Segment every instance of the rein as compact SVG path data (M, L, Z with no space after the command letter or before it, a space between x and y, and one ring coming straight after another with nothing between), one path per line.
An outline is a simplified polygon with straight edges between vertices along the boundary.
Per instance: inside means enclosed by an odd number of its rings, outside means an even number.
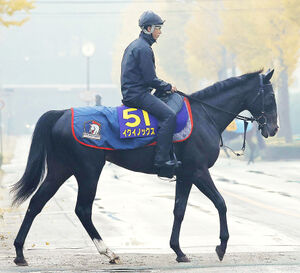
M229 114L233 115L236 119L243 120L244 122L243 144L241 149L241 153L237 152L236 152L231 148L225 145L222 136L222 135L219 131L220 139L220 147L225 147L231 150L236 156L240 156L243 155L246 147L246 134L249 120L251 122L257 121L259 125L258 129L262 129L266 124L266 119L264 109L264 88L263 79L262 75L258 75L260 76L260 85L259 90L257 94L254 98L251 104L252 105L257 99L261 94L262 96L262 106L261 115L258 117L249 117L243 116L233 112L225 110L216 106L207 103L202 101L202 100L192 97L178 90L177 89L176 93L189 99L197 102L200 103L207 116L208 116L214 126L217 128L216 124L214 120L209 114L204 106L204 105L219 111Z
M201 100L190 96L182 92L177 90L176 93L185 97L191 100L198 102L203 105L205 105L209 107L217 110L222 112L230 114L234 116L238 119L248 122L249 121L253 122L254 121L258 121L258 120L261 116L259 118L249 117L243 116L233 112L229 111L223 109L210 104L206 103Z

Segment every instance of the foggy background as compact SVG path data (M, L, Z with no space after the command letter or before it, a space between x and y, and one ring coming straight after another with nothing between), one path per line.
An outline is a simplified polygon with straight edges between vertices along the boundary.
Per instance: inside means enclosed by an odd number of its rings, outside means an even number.
M100 94L102 106L116 106L121 104L120 77L121 58L127 45L139 35L138 19L144 10L152 10L166 20L159 41L152 46L155 56L158 77L177 86L179 90L190 94L218 81L261 69L275 68L272 80L278 106L280 132L275 137L263 139L255 126L247 135L246 156L234 157L228 149L229 159L225 158L224 148L211 171L214 182L227 204L230 239L228 246L228 254L222 263L218 263L214 252L219 236L218 212L212 202L194 186L191 191L180 239L184 252L193 254L191 266L185 269L200 272L298 272L300 252L300 120L300 50L300 0L36 0L0 0L0 261L2 272L16 272L21 270L13 264L13 246L16 235L27 209L29 198L21 207L11 207L12 196L9 192L12 184L16 183L23 174L34 127L39 117L48 110L95 105L95 96ZM131 172L108 162L103 171L93 207L93 220L106 244L120 255L123 262L118 269L155 271L163 267L169 272L182 272L184 267L175 265L175 257L169 246L169 238L172 227L175 184L152 175ZM27 271L42 272L83 272L109 269L114 270L107 262L106 257L98 257L92 242L74 213L78 186L73 175L45 207L32 226L24 247L26 256L31 266ZM242 134L227 130L223 134L224 144L235 150L240 150L243 141ZM82 54L82 47L88 43L94 45L94 53L88 58Z
M0 24L0 96L2 108L2 126L4 135L31 133L38 118L47 110L94 105L94 95L99 94L102 98L102 104L106 106L115 106L121 104L120 81L120 65L123 52L127 45L139 35L138 19L142 12L150 9L158 13L166 21L157 44L152 45L156 59L158 76L166 81L176 85L179 90L189 93L199 90L219 80L264 68L275 68L273 83L277 97L281 130L278 137L280 143L296 143L299 147L300 124L298 118L300 111L300 67L299 63L300 33L300 21L297 15L299 5L296 0L257 1L217 0L213 1L197 0L158 0L154 1L136 0L60 1L42 0L33 2L33 8L26 12L21 9L9 17L3 8L5 4L0 1L1 8L0 15L2 19L16 21L28 18L26 22L20 26ZM94 43L95 52L89 59L90 98L86 98L87 80L87 59L82 52L82 46L88 42ZM18 1L28 3L32 1Z
M95 53L90 59L90 90L102 96L102 103L109 106L120 104L121 97L119 87L113 84L111 77L112 63L112 48L117 35L120 30L120 11L125 4L111 4L107 3L87 4L80 0L78 4L68 3L62 0L61 4L56 1L37 1L34 8L31 12L30 20L20 27L12 26L7 28L0 25L0 75L1 99L5 102L3 123L6 133L20 134L33 130L27 126L33 126L41 114L50 109L62 109L87 105L80 94L86 90L87 72L86 58L82 53L82 45L86 42L92 42L95 46Z

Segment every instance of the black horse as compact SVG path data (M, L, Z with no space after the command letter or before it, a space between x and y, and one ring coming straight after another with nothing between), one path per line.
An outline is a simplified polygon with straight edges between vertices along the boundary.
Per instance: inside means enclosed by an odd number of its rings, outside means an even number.
M125 150L109 151L90 148L82 145L74 140L71 129L71 111L66 109L61 111L50 111L41 116L34 131L26 168L24 175L14 186L15 195L13 203L18 204L25 200L39 187L37 191L31 199L29 206L22 224L14 243L17 256L14 261L17 265L28 265L22 253L24 242L34 219L41 211L48 200L52 198L59 188L70 176L74 175L78 183L78 197L75 211L81 222L98 249L99 253L107 256L111 263L118 263L119 259L104 243L92 222L91 215L92 207L99 177L106 160L133 171L153 174L154 146L149 146L132 150ZM193 118L194 126L191 136L185 141L175 145L175 150L177 157L182 163L182 167L177 171L176 192L174 212L174 220L170 242L170 246L176 253L178 262L188 262L189 260L182 251L179 244L179 237L181 225L184 216L189 194L193 184L212 201L219 212L221 244L215 248L218 256L221 261L225 253L229 236L226 217L226 207L225 202L215 186L208 169L213 166L218 157L220 149L220 134L235 117L239 113L244 110L249 110L260 125L261 133L264 137L274 136L278 130L277 121L277 109L273 90L270 80L274 71L268 72L264 75L262 71L258 71L218 82L204 90L196 92L189 96ZM46 177L43 177L47 168Z

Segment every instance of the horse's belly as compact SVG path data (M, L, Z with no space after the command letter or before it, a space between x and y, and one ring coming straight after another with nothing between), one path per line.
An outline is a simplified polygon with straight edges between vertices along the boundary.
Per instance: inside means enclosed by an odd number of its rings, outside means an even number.
M153 147L145 147L147 148L143 148L131 150L106 151L106 160L119 166L127 169L130 170L138 172L149 173L149 174L154 173L153 171L154 149Z

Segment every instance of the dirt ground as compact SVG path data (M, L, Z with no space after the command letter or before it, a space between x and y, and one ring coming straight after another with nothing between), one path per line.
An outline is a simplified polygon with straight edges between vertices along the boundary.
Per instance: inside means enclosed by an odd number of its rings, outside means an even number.
M6 273L13 272L75 272L170 272L201 272L209 273L220 272L224 273L228 272L243 272L248 273L269 272L276 273L289 272L293 273L300 272L300 251L266 252L228 252L221 263L212 249L209 253L186 253L192 262L180 264L175 261L175 254L148 253L116 253L120 256L121 263L116 265L109 264L107 258L99 255L94 247L61 248L54 246L47 248L48 243L44 242L44 247L40 247L32 245L24 250L25 255L29 266L25 267L17 267L13 261L15 254L13 246L13 241L19 226L12 224L12 217L5 221L5 214L19 214L19 209L14 210L8 207L0 210L0 272ZM2 189L1 193L7 192L7 189ZM2 194L2 206L5 201ZM10 226L9 232L5 229Z
M300 272L300 264L299 262L300 252L246 253L229 253L222 262L218 261L217 257L214 253L194 254L187 254L192 263L178 264L175 260L175 254L123 253L119 253L121 260L121 264L115 265L110 265L105 257L99 256L97 252L91 253L76 249L35 250L27 251L26 254L29 267L16 267L13 262L14 255L13 251L6 249L4 254L1 250L0 264L1 266L0 272L273 272Z
M17 141L17 151L10 162L6 161L0 173L0 272L120 272L181 272L230 273L235 272L250 273L267 272L278 273L286 272L295 273L300 272L299 211L299 162L259 163L250 167L239 161L224 161L215 167L213 175L217 185L227 200L230 237L227 253L221 263L214 251L218 238L218 215L213 205L195 189L192 190L180 239L183 250L190 259L191 263L179 264L175 261L175 255L170 249L168 245L172 222L172 212L174 201L174 184L159 180L155 177L132 173L111 165L106 166L95 200L93 214L94 223L99 229L106 243L121 258L121 264L111 265L105 256L100 256L74 213L76 198L76 181L69 180L48 204L34 222L24 245L24 253L29 266L25 267L17 267L13 261L15 257L13 243L28 205L28 200L18 208L11 208L10 186L18 180L24 170L30 138L26 137Z

